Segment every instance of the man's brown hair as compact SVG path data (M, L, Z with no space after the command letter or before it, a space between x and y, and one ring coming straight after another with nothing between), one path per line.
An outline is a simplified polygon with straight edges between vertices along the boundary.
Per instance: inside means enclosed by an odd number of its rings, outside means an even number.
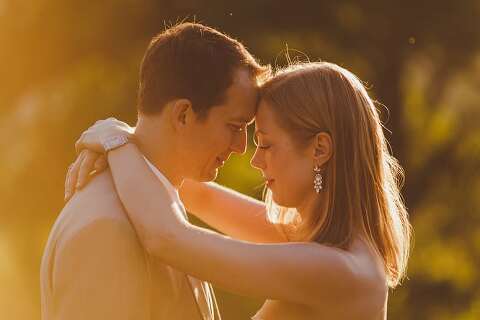
M232 84L234 71L240 68L246 68L255 77L265 74L269 68L262 67L240 42L212 28L196 23L181 23L164 31L153 38L145 54L141 65L138 98L138 109L140 113L149 115L161 112L165 104L174 99L185 98L191 101L194 111L202 117L206 115L211 107L222 103L227 89Z

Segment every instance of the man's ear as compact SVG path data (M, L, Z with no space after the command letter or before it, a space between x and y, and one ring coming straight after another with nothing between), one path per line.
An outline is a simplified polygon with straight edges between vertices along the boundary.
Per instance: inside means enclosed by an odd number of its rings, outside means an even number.
M314 138L313 144L314 154L314 160L316 165L322 166L328 162L332 156L333 152L333 142L331 137L329 133L325 132L319 132Z
M184 128L195 119L195 113L192 107L191 101L187 99L177 99L170 102L170 110L171 108L170 116L170 120L172 125L175 130L181 130Z

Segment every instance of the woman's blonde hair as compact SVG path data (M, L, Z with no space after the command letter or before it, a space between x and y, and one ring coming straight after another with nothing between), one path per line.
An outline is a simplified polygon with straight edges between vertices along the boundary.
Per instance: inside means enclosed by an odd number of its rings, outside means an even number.
M365 230L368 241L383 259L389 286L394 288L405 275L410 246L411 230L406 209L398 190L403 182L403 171L395 158L390 154L376 107L359 79L349 71L335 64L322 62L295 64L276 72L275 76L267 80L261 87L261 98L271 107L279 123L290 135L300 148L305 146L320 132L326 132L330 134L333 144L333 153L331 158L323 168L324 186L327 206L322 214L312 215L301 218L295 210L281 207L273 203L270 190L266 196L269 221L280 224L292 240L313 241L345 249L349 247L359 226Z

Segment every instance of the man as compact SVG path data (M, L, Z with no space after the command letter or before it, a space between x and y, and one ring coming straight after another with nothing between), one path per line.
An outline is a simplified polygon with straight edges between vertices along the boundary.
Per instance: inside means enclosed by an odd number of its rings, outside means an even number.
M154 38L146 51L141 67L138 100L138 120L135 133L136 141L151 169L170 191L172 198L182 207L177 191L183 180L187 178L199 181L209 181L215 179L218 169L232 152L243 153L246 148L246 125L253 119L257 100L257 77L265 73L265 68L261 67L240 43L213 29L199 24L185 23L168 29ZM60 319L218 319L219 315L211 285L175 270L150 256L144 251L116 193L109 170L95 176L91 182L71 198L60 214L52 230L43 256L41 270L42 316L44 320ZM84 151L71 169L76 170L82 162L95 161ZM122 144L116 141L111 148Z

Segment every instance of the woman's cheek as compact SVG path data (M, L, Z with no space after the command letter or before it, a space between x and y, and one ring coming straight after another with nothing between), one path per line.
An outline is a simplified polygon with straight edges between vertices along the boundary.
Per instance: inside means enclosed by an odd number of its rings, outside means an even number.
M267 150L266 151L266 162L269 173L271 176L272 174L274 178L278 173L278 158L277 160L278 155L275 154L275 150L271 147Z
M271 154L270 150L260 150L263 152L263 156L265 164L265 166L267 169L267 170L271 169Z
M282 154L281 150L269 149L269 163L270 167L269 173L272 178L279 182L281 185L285 185L286 182L285 179L288 178L288 173L289 167L288 158L286 158L284 154Z

